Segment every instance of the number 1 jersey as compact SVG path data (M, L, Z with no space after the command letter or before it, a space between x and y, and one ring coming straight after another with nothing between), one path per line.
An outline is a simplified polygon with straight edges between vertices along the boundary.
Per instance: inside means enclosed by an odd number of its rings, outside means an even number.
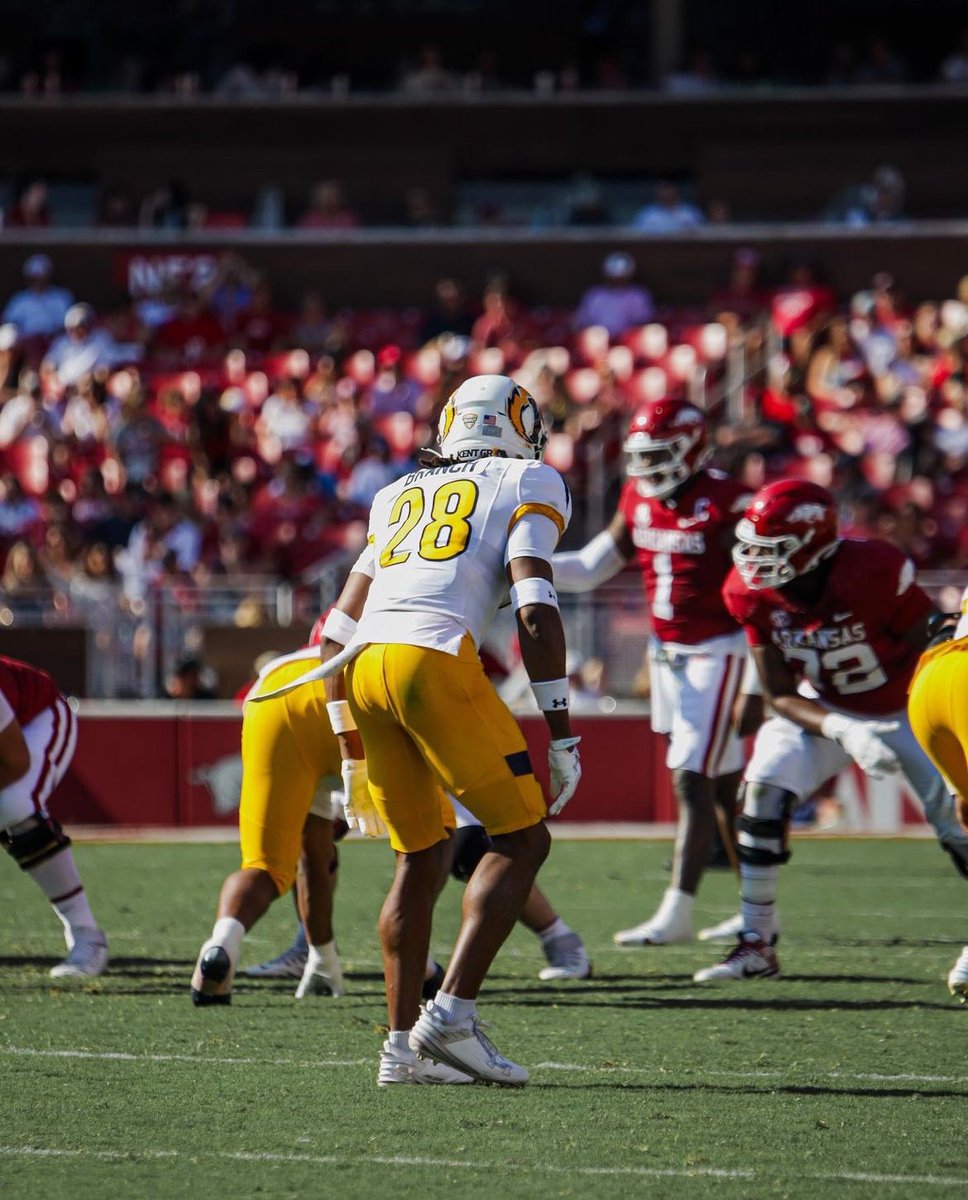
M495 456L415 471L379 491L371 507L367 551L355 569L372 574L373 580L354 642L415 644L456 654L466 632L478 647L497 610L507 595L506 565L510 558L524 556L530 548L523 517L537 517L551 522L560 539L572 514L566 483L554 468L537 461L502 459Z

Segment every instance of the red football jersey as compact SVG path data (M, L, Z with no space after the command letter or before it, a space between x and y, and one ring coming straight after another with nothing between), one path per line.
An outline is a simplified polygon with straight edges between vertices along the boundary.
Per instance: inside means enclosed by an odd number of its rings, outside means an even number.
M933 603L914 581L914 565L900 550L883 541L844 540L833 557L826 588L821 600L808 610L798 607L777 590L748 591L735 569L730 573L723 590L726 607L743 626L751 645L776 645L795 674L811 683L820 697L834 706L865 717L895 712L906 707L907 688L921 652L904 640L904 634L933 608Z
M751 499L750 491L718 470L707 469L697 472L670 501L642 496L634 478L627 480L618 503L635 546L655 632L659 640L690 645L738 631L722 600L721 588L731 566L730 549L732 530Z
M41 669L12 658L0 656L0 691L11 707L18 725L24 726L45 709L52 706L60 694L58 687L50 675Z

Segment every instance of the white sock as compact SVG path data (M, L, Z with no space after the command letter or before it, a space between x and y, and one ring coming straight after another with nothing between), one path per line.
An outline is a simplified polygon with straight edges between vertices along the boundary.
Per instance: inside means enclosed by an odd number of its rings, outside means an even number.
M336 954L335 941L331 939L328 943L316 945L309 945L307 953L307 969L314 970L321 965L325 968L323 973L329 974L328 968L337 958Z
M543 944L547 944L551 940L574 931L558 916L547 928L538 932L537 935Z
M438 991L433 1003L449 1024L464 1024L476 1015L476 1000L460 998L442 991Z
M661 903L655 915L655 920L681 920L687 923L691 922L695 896L674 887L668 887L665 892Z
M221 946L227 953L233 965L237 963L240 955L242 941L246 931L244 925L235 918L227 917L217 919L207 944Z
M54 855L26 872L43 891L63 924L68 945L72 946L79 930L96 930L98 926L89 905L70 847L66 847Z
M780 865L756 866L741 864L741 911L744 929L757 933L762 940L769 943L776 932L775 905L776 889Z
M391 1047L411 1054L409 1039L410 1030L394 1030L389 1032L387 1039Z

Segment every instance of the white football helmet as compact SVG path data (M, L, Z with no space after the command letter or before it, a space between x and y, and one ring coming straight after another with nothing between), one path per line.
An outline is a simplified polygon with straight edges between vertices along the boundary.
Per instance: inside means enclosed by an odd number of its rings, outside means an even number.
M468 379L452 393L441 412L438 428L439 455L444 459L458 461L481 457L497 456L518 459L540 459L548 437L537 403L527 391L508 377L497 375L478 375Z

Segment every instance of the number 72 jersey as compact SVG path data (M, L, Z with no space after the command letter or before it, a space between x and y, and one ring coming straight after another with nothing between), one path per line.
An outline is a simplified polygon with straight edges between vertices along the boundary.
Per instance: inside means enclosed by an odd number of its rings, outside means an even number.
M811 683L818 696L830 705L863 716L887 715L905 708L907 690L921 651L903 636L933 609L932 601L915 582L913 562L893 545L875 540L842 540L832 560L824 592L819 601L808 609L800 608L777 590L748 590L734 569L724 585L723 594L728 609L743 626L751 646L775 645L796 677Z
M379 491L371 507L366 562L374 577L355 641L419 643L456 654L462 633L469 632L478 647L507 591L506 562L529 549L526 517L548 523L551 550L570 520L570 498L563 478L551 467L538 461L494 457L438 466L410 473Z

